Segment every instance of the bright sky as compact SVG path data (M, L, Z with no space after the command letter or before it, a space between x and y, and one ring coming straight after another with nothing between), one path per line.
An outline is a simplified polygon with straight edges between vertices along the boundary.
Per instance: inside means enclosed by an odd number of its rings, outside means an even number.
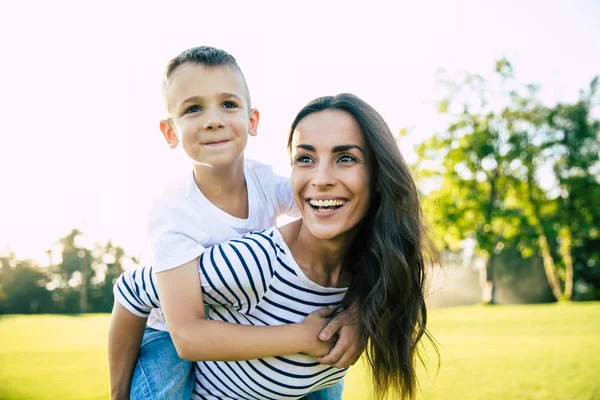
M546 101L571 101L600 69L600 3L594 0L568 1L439 1L435 2L323 1L120 1L86 2L0 0L0 49L0 111L2 118L0 154L0 250L8 242L19 258L43 259L45 249L76 226L97 242L111 238L135 256L144 250L146 217L151 199L174 171L189 166L182 152L169 150L162 140L157 121L164 115L160 94L161 75L168 60L186 48L201 45L220 47L234 55L245 73L255 105L261 112L258 138L251 138L245 155L274 165L278 173L288 173L285 137L295 113L309 100L324 95L353 91L378 109L394 132L405 126L414 126L412 137L401 142L401 151L410 161L414 144L437 127L433 104L436 69L441 68L488 74L497 58L506 56L512 61L520 81L541 83Z

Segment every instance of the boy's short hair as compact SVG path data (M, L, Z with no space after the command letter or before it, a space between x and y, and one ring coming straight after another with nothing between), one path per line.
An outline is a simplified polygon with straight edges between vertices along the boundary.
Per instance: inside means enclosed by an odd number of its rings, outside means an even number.
M231 68L240 74L244 83L246 97L248 105L248 109L251 109L251 100L249 90L244 76L237 62L233 56L223 50L208 46L199 46L184 51L169 61L165 70L163 82L163 95L168 109L168 103L167 92L169 87L170 79L174 71L180 66L188 63L199 64L208 67L227 67Z

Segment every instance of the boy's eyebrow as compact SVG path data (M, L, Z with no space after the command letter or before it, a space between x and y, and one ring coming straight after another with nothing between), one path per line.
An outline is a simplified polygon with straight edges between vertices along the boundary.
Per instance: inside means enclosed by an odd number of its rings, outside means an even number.
M216 93L221 97L234 97L240 100L241 102L242 98L239 95L231 93L224 92L222 93Z
M203 98L200 96L193 96L185 100L180 103L180 107L185 104L190 103L195 103L200 102Z
M332 149L332 153L335 153L347 151L353 149L357 149L363 153L364 155L365 153L364 151L360 146L356 145L337 145L339 146L334 146ZM295 147L300 148L309 151L315 152L316 150L314 146L306 144L299 144Z
M193 96L181 102L181 105L189 103L194 103L202 101L204 98L201 96ZM217 97L233 97L239 100L240 101L242 101L242 98L236 94L224 92L216 93Z

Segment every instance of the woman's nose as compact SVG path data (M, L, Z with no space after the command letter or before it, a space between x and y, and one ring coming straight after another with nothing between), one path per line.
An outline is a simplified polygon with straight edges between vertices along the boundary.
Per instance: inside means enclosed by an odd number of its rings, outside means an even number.
M322 187L333 186L335 183L335 178L333 169L329 164L323 163L318 165L315 169L315 174L313 177L312 182L313 186L318 186Z

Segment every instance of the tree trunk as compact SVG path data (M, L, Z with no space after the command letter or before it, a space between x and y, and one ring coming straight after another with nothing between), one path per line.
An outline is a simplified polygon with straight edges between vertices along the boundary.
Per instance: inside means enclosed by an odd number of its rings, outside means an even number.
M85 258L81 258L81 271L82 281L80 287L80 313L87 313L88 307L87 301L88 299L87 290L88 280L87 267L85 264Z
M487 260L485 267L480 270L480 283L482 290L482 303L490 305L496 304L495 293L494 277L493 264L493 257L490 255Z
M482 286L482 303L491 305L495 304L494 268L493 264L494 250L497 244L497 240L496 238L494 244L489 251L489 255L483 272L485 273L485 281L481 276L480 278ZM490 190L486 213L486 221L491 227L494 211L494 206L497 194L497 190L496 186L497 180L497 174L490 174L488 177L490 184ZM491 230L486 231L484 225L484 232L487 232L486 236L487 236L486 240L489 244L490 235L492 237Z
M540 248L540 252L542 257L544 268L549 284L552 290L553 294L557 301L559 301L562 299L562 295L561 286L557 275L556 270L555 264L550 251L546 236L542 233L538 233L538 244Z
M560 241L559 252L563 259L565 266L565 289L564 298L568 300L572 299L573 285L573 270L572 247L572 241L571 230L567 227L563 227L560 231L561 243Z
M533 226L537 233L538 237L538 243L539 249L547 279L553 294L556 300L559 301L563 298L560 282L556 271L556 267L549 247L547 238L541 222L541 216L539 203L534 197L532 190L531 185L527 184L526 187L527 198L532 212L531 219ZM534 182L533 168L528 168L528 182ZM532 160L529 160L530 165L532 165Z

